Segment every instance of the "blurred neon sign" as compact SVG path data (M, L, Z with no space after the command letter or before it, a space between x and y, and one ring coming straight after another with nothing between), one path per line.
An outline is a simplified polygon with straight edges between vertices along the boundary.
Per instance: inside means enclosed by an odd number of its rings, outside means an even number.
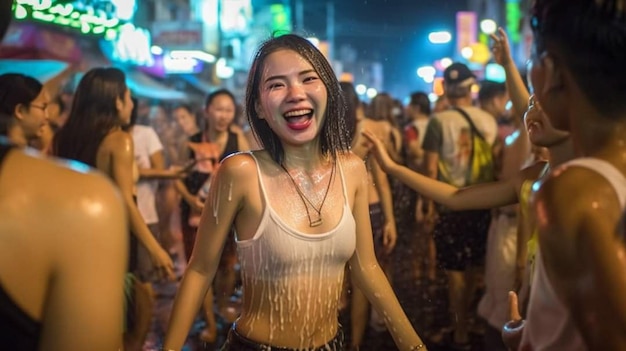
M113 41L114 45L113 53L116 59L124 62L128 62L143 66L150 66L154 64L154 60L151 51L151 44L150 33L145 29L136 27L129 23L123 25L118 38Z
M36 21L58 25L78 30L83 34L90 35L103 36L107 40L112 40L116 38L121 28L122 24L118 18L113 18L108 16L102 11L96 11L91 6L86 6L82 9L76 8L72 3L56 3L51 0L16 0L13 5L12 10L14 18L21 20L30 19Z
M271 30L274 32L291 32L292 28L291 23L291 13L290 8L280 3L270 4L271 22Z
M521 39L520 28L521 19L523 15L520 8L520 0L507 0L505 9L506 13L506 21L507 31L512 42L515 43L519 43Z

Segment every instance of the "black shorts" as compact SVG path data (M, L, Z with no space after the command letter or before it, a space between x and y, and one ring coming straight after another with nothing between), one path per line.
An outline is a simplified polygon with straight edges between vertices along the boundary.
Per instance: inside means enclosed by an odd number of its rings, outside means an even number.
M491 220L491 210L475 210L471 211L461 211L441 212L433 230L433 235L436 248L437 261L439 266L446 270L464 271L469 267L479 267L484 265L488 232Z
M252 340L246 338L238 333L235 328L236 323L232 325L234 326L229 330L226 343L222 346L221 351L293 351L304 350L304 349L300 349L272 346L258 343ZM317 348L305 349L310 351L344 351L344 333L340 324L338 330L334 338L329 341L324 345Z

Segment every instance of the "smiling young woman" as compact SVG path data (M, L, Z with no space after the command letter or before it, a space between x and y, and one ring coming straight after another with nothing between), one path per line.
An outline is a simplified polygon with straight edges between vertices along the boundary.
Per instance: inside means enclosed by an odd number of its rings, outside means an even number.
M424 349L423 345L401 308L375 258L369 217L366 170L361 159L349 151L349 137L344 117L345 106L337 79L325 58L309 41L296 35L285 35L268 40L259 48L251 69L247 88L246 109L250 124L264 148L258 151L236 154L224 160L213 180L200 224L195 249L177 295L165 342L164 349L180 350L203 297L216 272L220 253L230 229L234 223L244 291L242 313L231 330L223 350L257 350L278 347L282 350L343 350L343 333L337 319L345 264L349 262L354 280L385 320L400 350Z

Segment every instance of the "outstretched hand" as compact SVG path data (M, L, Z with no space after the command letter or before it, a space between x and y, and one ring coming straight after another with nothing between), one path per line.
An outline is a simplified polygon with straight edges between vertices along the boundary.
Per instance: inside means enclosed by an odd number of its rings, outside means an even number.
M169 177L167 178L174 179L181 179L186 178L189 174L190 170L180 166L170 166L167 171L169 173Z
M518 299L517 294L511 290L509 293L509 321L504 326L502 330L502 338L505 345L511 350L517 350L521 342L522 335L524 328L525 322L522 318L519 312Z
M381 168L386 172L390 166L396 163L391 159L388 153L386 146L373 134L369 131L365 130L362 133L365 138L372 143L372 148L371 146L370 152L372 152L376 158Z
M174 265L172 259L166 251L160 247L156 251L152 253L152 259L156 272L161 279L165 279L169 281L176 281L176 276L174 270Z
M490 36L493 41L492 50L493 56L495 61L502 66L504 66L512 62L512 59L508 37L504 29L500 27L496 33L490 34Z

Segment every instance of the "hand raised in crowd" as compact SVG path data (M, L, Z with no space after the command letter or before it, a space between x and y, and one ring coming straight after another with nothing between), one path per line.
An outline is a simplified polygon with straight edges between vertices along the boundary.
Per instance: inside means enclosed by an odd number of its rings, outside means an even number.
M490 34L491 39L493 40L492 51L494 59L497 63L503 66L510 64L513 60L511 54L509 42L508 37L504 29L500 27L496 33Z

